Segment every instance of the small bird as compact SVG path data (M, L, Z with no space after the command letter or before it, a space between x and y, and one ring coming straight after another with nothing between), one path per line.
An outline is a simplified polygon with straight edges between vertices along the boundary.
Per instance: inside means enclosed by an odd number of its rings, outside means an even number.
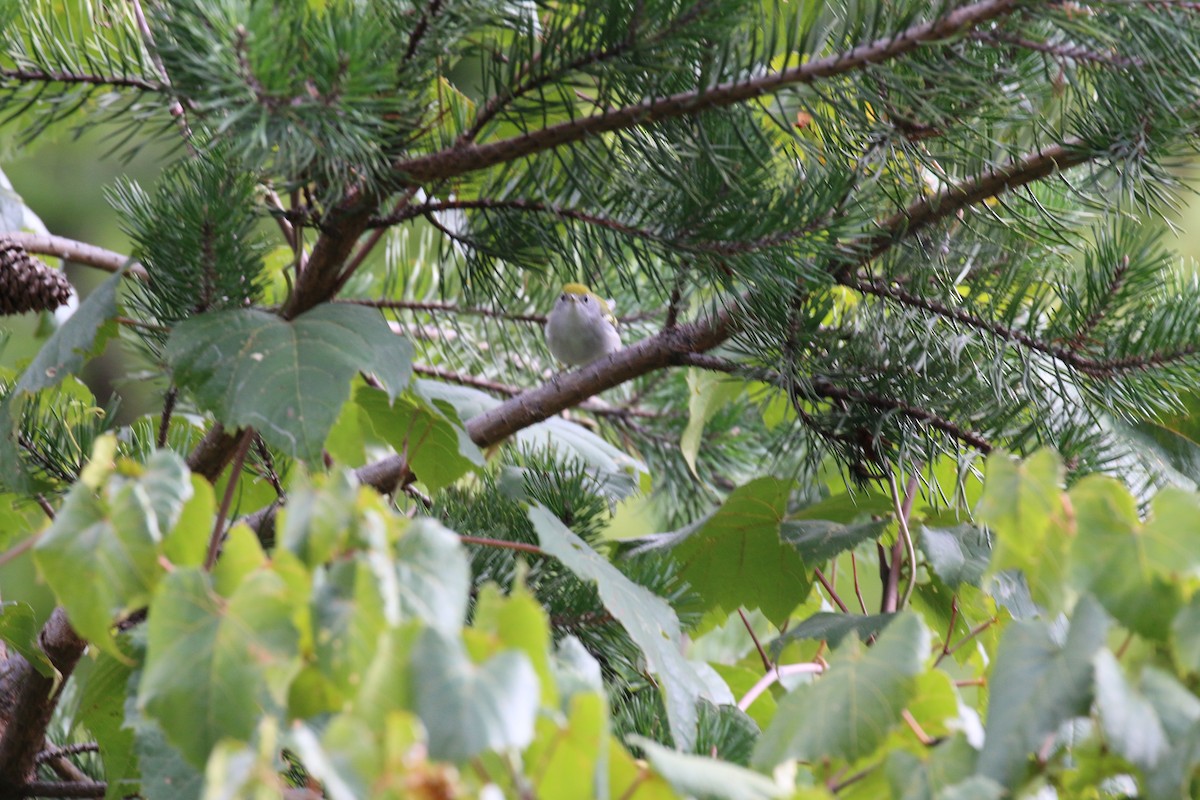
M620 349L621 343L610 301L606 301L581 284L569 283L564 286L561 294L548 317L545 329L547 344L555 358L570 366L582 366Z

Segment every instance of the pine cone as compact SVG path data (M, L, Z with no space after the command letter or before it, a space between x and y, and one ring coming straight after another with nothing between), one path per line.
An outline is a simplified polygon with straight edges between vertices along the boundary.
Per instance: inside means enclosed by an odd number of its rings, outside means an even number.
M53 269L28 253L23 247L6 237L0 236L0 315L8 315L33 311L51 311L68 302L72 286L61 271Z

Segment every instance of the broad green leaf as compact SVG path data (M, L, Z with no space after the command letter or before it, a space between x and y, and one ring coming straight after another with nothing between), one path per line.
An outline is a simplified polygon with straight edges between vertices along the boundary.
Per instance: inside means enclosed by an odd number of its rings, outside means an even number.
M683 796L676 793L663 777L651 770L647 769L643 761L635 759L616 738L610 738L608 755L610 798L627 798L631 800L682 800ZM807 800L807 798L798 798L795 800Z
M789 515L790 520L826 520L850 525L872 515L885 515L893 512L893 505L890 497L876 493L866 492L854 493L841 492L807 506Z
M978 587L986 570L992 554L991 538L986 531L970 522L947 528L922 526L917 537L918 544L935 573L949 586L953 588L963 583Z
M1200 673L1200 593L1192 596L1191 601L1177 612L1171 626L1172 653L1176 663L1180 670L1187 673Z
M429 752L434 759L464 761L486 751L502 751L512 748L523 748L532 741L539 702L538 678L527 657L521 651L506 651L477 666L470 661L460 641L448 638L430 627L420 637L412 654L413 702L429 734Z
M856 637L848 638L830 659L828 671L812 683L799 687L780 700L777 714L756 748L753 762L757 767L769 769L788 759L815 760L833 758L854 761L873 752L900 720L902 710L916 689L916 679L929 652L929 633L915 613L905 612L898 615L869 649Z
M1020 463L1004 452L993 453L987 460L984 491L976 510L976 517L993 531L995 552L989 569L991 573L1016 568L1024 573L1034 600L1052 610L1057 610L1062 602L1067 553L1072 532L1066 528L1063 516L1062 466L1057 453L1044 448Z
M314 461L320 457L322 445L349 394L350 382L360 369L373 372L392 398L405 388L411 376L412 345L394 334L377 312L364 307L345 304L325 304L288 321L266 312L250 309L215 312L183 321L171 333L164 354L177 382L192 389L202 407L213 412L228 429L254 426L267 442L296 457Z
M726 761L679 752L665 747L645 737L633 735L629 737L630 743L640 747L655 770L683 795L710 798L714 800L764 800L791 796L790 788L779 784L764 775Z
M74 732L82 728L95 741L104 764L104 777L109 786L108 797L122 798L137 790L137 766L134 731L126 726L125 706L127 689L132 671L130 666L104 653L98 653L96 657L81 659L70 677L76 691L77 707L73 716Z
M740 607L760 609L777 626L808 594L811 584L808 570L799 554L781 539L780 529L792 483L764 476L736 489L713 515L684 535L672 540L672 555L680 564L680 574L703 598L707 609L718 608L730 612Z
M377 724L371 724L350 714L340 714L322 727L319 741L311 727L293 723L286 745L298 755L305 769L321 784L320 796L332 800L410 800L465 796L456 766L428 760L421 723L413 714L404 711L392 711L381 717Z
M1197 779L1197 772L1200 767L1200 724L1197 724L1178 737L1173 739L1171 749L1164 758L1160 760L1155 769L1146 774L1144 789L1146 800L1190 800L1196 797Z
M43 676L54 677L57 671L38 643L38 636L41 626L35 615L34 609L27 604L15 601L0 602L0 640L22 656Z
M607 706L604 695L599 692L582 692L572 695L567 703L565 720L558 724L548 715L538 716L534 741L522 756L529 776L533 776L536 795L540 800L571 800L609 797L607 760L609 733Z
M1009 796L1004 787L993 780L983 776L972 776L959 783L946 787L935 796L935 800L1002 800Z
M980 754L979 772L1011 789L1019 785L1025 773L1029 754L1044 746L1046 738L1068 719L1086 712L1091 701L1094 655L1104 643L1108 622L1104 612L1095 601L1084 598L1076 606L1065 641L1056 641L1048 624L1042 621L1023 621L1009 625L1001 642L990 681L989 713L984 746Z
M885 520L848 525L825 520L789 520L782 523L780 529L781 538L795 548L806 564L821 564L842 552L852 549L861 543L879 538L885 531L889 523Z
M179 521L184 507L193 494L193 488L190 478L190 473L184 461L178 454L166 449L161 449L154 452L146 461L138 480L145 488L160 536L173 529Z
M1100 649L1094 657L1096 703L1106 740L1119 755L1149 772L1169 749L1169 742L1152 704L1133 686L1127 681L1115 656L1108 649Z
M338 469L327 476L303 476L298 479L289 494L288 503L280 510L277 531L278 546L287 549L312 568L323 564L348 545L354 533L358 508L357 500L359 489L350 472Z
M1200 565L1200 494L1169 487L1156 494L1151 503L1151 516L1144 528L1144 557L1149 567L1164 577L1174 580L1194 572Z
M578 693L603 692L604 686L600 664L574 635L566 635L557 644L551 664L556 685L564 703Z
M1150 639L1166 641L1171 620L1181 602L1179 586L1165 583L1150 565L1141 545L1145 542L1134 499L1127 489L1114 478L1094 475L1083 479L1071 489L1070 495L1077 533L1071 549L1070 573L1077 588L1093 594L1111 615L1126 627Z
M1174 740L1184 736L1200 721L1200 699L1187 687L1172 675L1152 667L1146 666L1141 673L1140 689L1142 694L1154 708L1169 738Z
M780 651L789 643L798 639L827 640L831 647L837 647L848 633L855 633L861 641L881 632L897 615L893 613L870 615L863 615L827 612L819 612L791 627L785 633L770 644L770 652L777 657Z
M110 630L115 618L124 613L146 605L162 572L158 559L158 549L161 539L150 497L142 483L114 478L98 497L83 483L75 485L68 494L50 528L35 546L34 556L40 572L66 610L75 629L83 636L113 655L120 655Z
M366 413L375 432L406 458L407 464L417 478L434 492L452 484L466 473L485 464L482 452L467 435L452 408L442 400L444 410L418 396L415 391L401 396L389 403L384 393L364 386L355 393L355 401Z
M245 578L227 601L215 593L208 575L196 569L180 569L168 576L162 583L149 610L146 659L139 689L139 705L162 726L166 736L193 766L202 767L216 743L227 736L247 742L263 713L272 713L296 665L297 633L292 622L289 593L282 579L264 568Z
M630 456L606 441L603 437L577 424L556 416L519 431L514 437L518 444L527 448L556 448L561 457L577 459L595 471L601 491L614 500L620 500L636 492L638 488L637 477L648 474L644 462ZM456 410L460 419L466 420L497 408L503 402L478 389L429 380L417 380L413 383L420 395L430 401L446 401Z
M541 548L585 581L594 581L604 607L621 623L645 656L650 671L658 675L664 695L670 729L676 746L683 750L689 750L695 739L697 717L696 702L708 693L696 669L682 656L680 624L674 610L662 599L643 587L634 583L571 531L556 517L541 505L529 508L528 515L539 537Z
M400 607L403 617L414 617L448 635L460 630L466 617L471 581L468 557L457 536L434 519L418 518L409 525L395 546L394 562L390 568L395 570ZM378 563L376 553L371 562L373 569L388 568Z
M66 377L79 372L88 356L99 351L107 338L105 324L115 315L117 288L123 280L123 273L119 272L106 280L84 299L70 316L45 342L33 360L17 380L10 393L0 404L0 483L14 490L22 490L28 487L29 480L24 471L16 440L16 429L20 421L23 405L33 393L56 385Z
M381 587L367 561L369 556L361 555L353 559L334 561L320 571L312 593L311 607L316 667L340 699L353 697L371 663L387 624Z
M508 597L503 597L495 584L487 584L479 590L473 616L472 631L493 635L499 648L518 649L528 657L538 677L542 695L542 705L553 708L559 705L557 685L550 660L551 634L546 611L521 581L516 581Z
M212 484L196 474L188 477L192 492L180 510L177 521L165 531L161 550L168 560L177 566L198 566L203 564L215 519L216 507Z
M921 757L909 751L897 748L889 752L884 767L893 797L899 800L933 800L941 797L941 793L950 787L973 776L978 752L960 735L955 735L922 752ZM997 784L997 790L1004 791Z
M189 763L177 748L169 742L161 727L154 719L142 716L131 698L127 705L127 720L134 731L136 752L140 777L137 787L139 795L147 800L199 800L203 789L203 771Z
M709 420L730 401L746 390L745 384L720 373L692 368L687 371L688 403L688 422L681 437L680 446L684 459L693 475L698 475L696 468L696 459L701 445L704 429Z

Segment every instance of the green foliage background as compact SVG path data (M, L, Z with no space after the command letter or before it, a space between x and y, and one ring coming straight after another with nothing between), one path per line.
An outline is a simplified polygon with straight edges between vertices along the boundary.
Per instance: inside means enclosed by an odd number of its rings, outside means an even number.
M11 320L0 405L0 636L11 652L0 685L0 796L198 797L420 797L809 798L1194 797L1200 789L1200 506L1195 383L1200 376L1200 294L1185 242L1162 237L1197 140L1200 21L1190 3L759 3L225 2L0 3L0 110L17 140L2 165L15 186L0 211L36 211L53 234L131 254L138 264L100 283L86 254L70 274L84 299L67 321ZM626 349L568 374L544 350L541 316L568 279L615 296ZM104 351L125 409L115 411L94 371Z

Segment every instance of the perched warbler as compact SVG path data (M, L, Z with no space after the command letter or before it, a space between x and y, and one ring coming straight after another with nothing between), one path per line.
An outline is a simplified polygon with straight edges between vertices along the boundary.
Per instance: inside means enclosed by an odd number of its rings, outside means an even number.
M581 284L571 283L565 285L548 318L545 330L548 347L556 359L570 366L582 366L620 349L621 343L614 316L609 303Z

